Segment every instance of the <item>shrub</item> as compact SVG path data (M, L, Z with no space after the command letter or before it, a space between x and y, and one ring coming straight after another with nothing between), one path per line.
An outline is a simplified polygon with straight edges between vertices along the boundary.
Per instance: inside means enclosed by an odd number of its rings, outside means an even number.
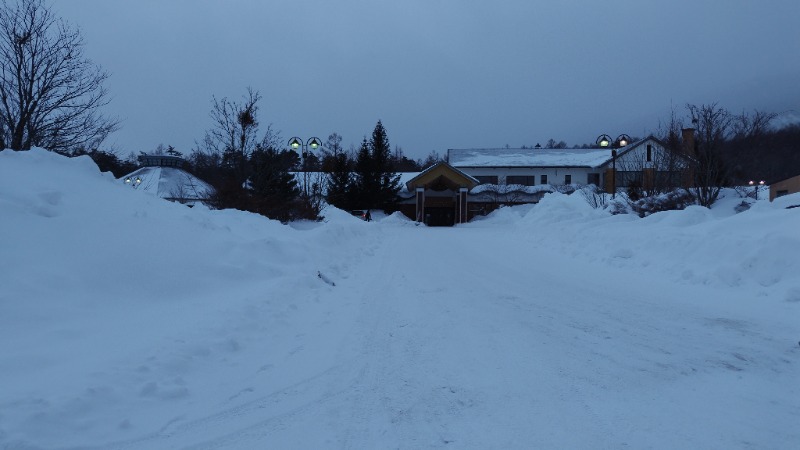
M645 217L656 212L672 210L683 210L688 206L696 203L694 196L688 191L684 189L677 189L666 193L650 197L646 197L630 202L630 209L641 217Z

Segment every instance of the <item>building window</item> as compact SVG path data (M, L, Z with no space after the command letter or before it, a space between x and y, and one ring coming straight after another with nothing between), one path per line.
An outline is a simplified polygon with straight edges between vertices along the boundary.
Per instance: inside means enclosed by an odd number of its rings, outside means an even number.
M652 162L652 145L650 144L648 144L646 148L647 153L646 157L647 162Z
M548 182L547 175L541 175L541 183L539 184L547 184Z
M598 173L589 173L588 176L587 180L587 184L593 184L599 187L600 185L600 174Z
M566 174L564 177L564 184L572 184L572 179L571 174Z
M789 191L787 190L778 190L776 193L776 197L781 197L789 194Z
M531 186L535 185L535 176L506 176L506 185L516 185Z
M475 176L475 177L479 182L481 184L494 184L494 185L498 184L498 176Z

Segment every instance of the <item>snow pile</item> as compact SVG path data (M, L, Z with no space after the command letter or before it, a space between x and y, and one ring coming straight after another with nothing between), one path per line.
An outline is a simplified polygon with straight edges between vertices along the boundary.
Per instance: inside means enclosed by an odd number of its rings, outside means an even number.
M800 354L800 273L798 269L800 208L783 209L796 198L758 202L739 215L724 201L724 211L698 208L654 214L644 219L591 209L579 195L547 194L540 204L501 209L482 219L453 228L426 228L395 214L366 222L334 207L324 210L325 221L284 225L249 213L192 208L133 191L99 170L88 157L66 158L38 149L27 152L0 151L0 365L0 448L553 448L789 448L798 443Z
M578 195L549 194L522 219L519 226L531 231L529 239L535 241L537 246L549 246L555 249L568 249L575 256L635 272L643 267L658 271L674 282L754 288L762 295L762 288L776 288L791 294L797 287L798 261L793 255L800 254L800 238L796 230L800 228L800 213L793 209L785 209L784 204L793 202L791 198L776 202L760 201L747 211L736 214L732 205L742 200L737 198L723 199L711 210L698 206L689 206L686 210L655 213L643 219L630 215L610 215L605 211L593 209Z
M190 386L182 378L213 361L218 365L211 382L221 383L236 373L234 358L251 337L239 328L267 326L278 319L272 316L261 325L255 321L291 306L285 301L299 284L306 296L310 275L319 270L334 272L347 260L331 243L348 241L363 234L355 224L346 227L333 225L306 234L256 215L235 211L211 211L199 206L192 208L133 191L98 169L88 156L68 159L38 148L27 152L0 151L0 251L6 262L0 281L0 385L5 386L0 397L0 437L7 439L24 436L55 445L80 445L86 442L77 429L101 430L93 439L107 440L123 438L134 428L155 430L179 415L168 403L215 386ZM266 304L253 311L242 310L255 289ZM337 253L334 271L327 264L331 252ZM359 222L343 214L339 221ZM280 280L281 288L272 290L273 281ZM241 355L242 365L253 355Z

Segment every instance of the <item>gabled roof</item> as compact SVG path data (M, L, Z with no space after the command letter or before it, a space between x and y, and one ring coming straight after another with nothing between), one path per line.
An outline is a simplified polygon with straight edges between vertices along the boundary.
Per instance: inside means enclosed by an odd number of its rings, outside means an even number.
M442 161L421 172L406 183L407 190L412 192L418 187L429 187L436 184L442 184L452 189L463 187L469 189L471 189L481 183L477 179L459 170L446 162Z
M649 142L653 142L657 144L662 148L666 150L665 144L660 140L651 135L646 138L639 140L617 150L617 158L619 158L641 146ZM603 166L611 163L613 158L610 151L606 149L607 153L607 159L599 166Z
M496 149L448 149L448 162L455 167L468 168L493 167L580 167L595 168L607 165L612 159L611 149L605 148L581 149L582 148L562 149L528 148L524 149ZM618 150L618 157L632 150L648 141L654 141L660 144L658 140L650 136Z

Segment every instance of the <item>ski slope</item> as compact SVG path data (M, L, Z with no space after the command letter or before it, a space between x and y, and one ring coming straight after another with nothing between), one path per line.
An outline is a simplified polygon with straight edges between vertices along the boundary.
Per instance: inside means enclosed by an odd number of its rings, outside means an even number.
M800 394L797 383L800 373L800 280L796 259L800 246L800 208L762 201L740 215L732 211L741 199L723 201L715 211L696 208L639 219L592 210L577 196L550 195L537 206L502 209L488 218L454 228L426 228L393 214L368 223L329 207L325 223L284 225L247 213L189 208L119 186L110 175L99 173L88 158L68 159L39 150L24 153L0 152L0 252L6 261L0 275L0 449L317 448L793 448L800 439Z

